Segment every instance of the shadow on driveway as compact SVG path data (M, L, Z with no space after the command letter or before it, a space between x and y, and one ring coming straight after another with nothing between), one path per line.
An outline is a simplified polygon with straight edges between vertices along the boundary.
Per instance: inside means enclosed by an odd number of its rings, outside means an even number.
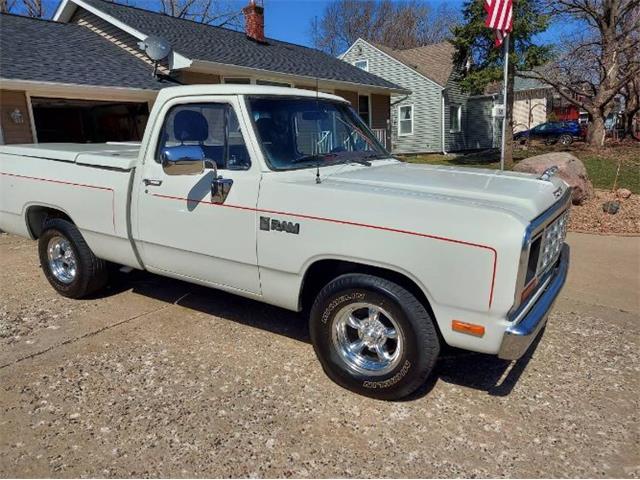
M290 338L301 342L310 343L307 319L300 314L218 290L135 270L128 274L114 272L109 287L100 293L103 297L115 295L124 291L130 290L134 293L169 303L176 303L186 308ZM513 362L499 359L495 356L476 353L444 346L434 372L420 389L405 399L407 401L415 400L428 394L439 380L452 384L484 391L491 396L504 396L509 395L528 364L542 336L540 335L529 350L520 360Z

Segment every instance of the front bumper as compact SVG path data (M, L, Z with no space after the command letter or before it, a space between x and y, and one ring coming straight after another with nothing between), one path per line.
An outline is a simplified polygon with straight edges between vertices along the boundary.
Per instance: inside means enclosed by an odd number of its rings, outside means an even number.
M505 332L498 355L499 359L516 360L523 356L546 323L548 315L566 280L569 268L570 247L565 244L562 249L557 265L553 269L540 291L535 297L532 304L528 304L513 314L513 324L509 326Z

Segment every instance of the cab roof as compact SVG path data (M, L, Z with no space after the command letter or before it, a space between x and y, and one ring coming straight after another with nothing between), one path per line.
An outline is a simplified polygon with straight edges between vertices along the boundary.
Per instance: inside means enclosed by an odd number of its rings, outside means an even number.
M344 98L331 94L304 89L284 87L242 84L202 84L194 85L169 87L160 91L156 101L165 102L174 98L190 96L217 95L259 95L292 96L299 97L318 98L348 103Z

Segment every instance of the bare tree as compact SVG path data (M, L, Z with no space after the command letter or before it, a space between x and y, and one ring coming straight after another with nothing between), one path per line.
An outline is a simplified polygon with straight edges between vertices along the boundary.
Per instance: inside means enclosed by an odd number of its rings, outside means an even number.
M238 29L242 27L242 12L226 1L220 0L155 0L151 2L143 0L106 0L116 3L144 8L157 11L170 16L218 26L224 26ZM44 0L0 0L0 13L15 13L37 18L47 18L51 13L50 9L47 9L47 5L51 6L51 2Z
M160 12L173 17L187 19L201 23L234 28L241 28L241 22L242 12L234 9L227 5L217 0L158 0Z
M427 4L412 0L405 2L394 2L390 0L336 0L327 5L321 18L312 20L311 31L315 46L333 55L343 52L357 39L361 38L396 49L406 49L438 42L448 38L451 28L458 21L458 14L450 7L445 4L436 9L431 9Z
M633 78L622 88L621 93L624 99L625 109L622 114L623 120L623 125L625 129L625 135L630 135L637 140L640 140L640 138L634 130L634 120L640 109L640 75Z
M0 0L0 13L12 13L14 10L16 6L17 0Z
M640 0L554 0L549 2L549 7L552 14L561 21L570 20L580 25L579 33L564 39L564 46L555 62L531 75L554 87L557 92L569 102L588 112L591 118L586 141L592 145L603 145L605 134L605 121L613 107L613 100L630 81L640 74Z
M43 0L22 0L23 7L27 16L35 18L43 18L47 17L47 16Z
M43 0L0 0L0 13L10 13L29 16L30 17L39 18L43 18L46 16L45 12L45 8Z

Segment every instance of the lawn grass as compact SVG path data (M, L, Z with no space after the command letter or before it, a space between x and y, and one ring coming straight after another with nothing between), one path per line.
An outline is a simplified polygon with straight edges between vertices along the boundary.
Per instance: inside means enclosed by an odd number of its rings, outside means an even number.
M616 188L626 188L637 194L640 194L640 161L635 162L628 160L613 161L597 156L586 156L581 159L585 165L589 176L595 188L609 190L613 188L614 183L618 166L620 163L620 169L616 184Z
M518 148L514 152L514 160L517 162L525 158L553 151L566 151L573 154L583 162L589 177L596 189L611 190L615 184L615 188L627 188L636 194L640 194L640 144L623 145L599 149L593 149L581 144L576 144L569 147L556 148L552 147L534 146L527 149ZM412 163L422 163L434 165L444 165L464 167L497 169L500 165L498 151L483 151L460 155L425 154L414 156L403 156L405 160ZM617 180L615 180L618 167L620 167Z

